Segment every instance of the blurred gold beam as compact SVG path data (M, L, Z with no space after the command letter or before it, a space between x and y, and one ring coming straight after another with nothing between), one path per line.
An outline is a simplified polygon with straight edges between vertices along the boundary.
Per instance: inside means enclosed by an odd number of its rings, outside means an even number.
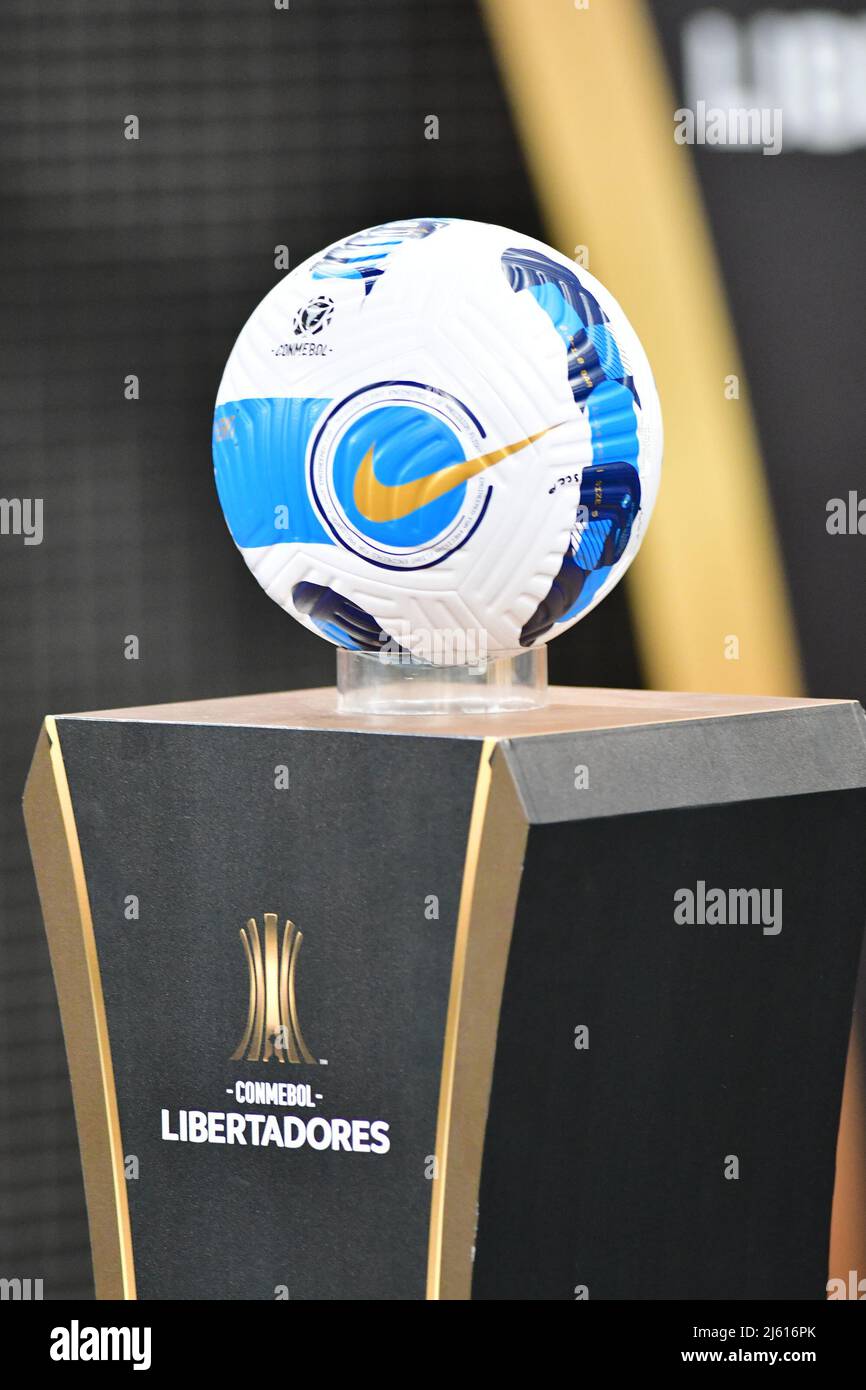
M589 247L590 269L608 285L625 310L647 349L662 401L666 441L662 485L654 516L635 566L630 595L644 671L652 688L792 695L801 689L799 662L778 544L743 374L688 150L674 142L675 103L650 17L638 0L591 0L588 9L577 9L572 0L482 0L538 196L554 245L571 257L577 244ZM726 399L725 382L732 374L739 379L739 399Z

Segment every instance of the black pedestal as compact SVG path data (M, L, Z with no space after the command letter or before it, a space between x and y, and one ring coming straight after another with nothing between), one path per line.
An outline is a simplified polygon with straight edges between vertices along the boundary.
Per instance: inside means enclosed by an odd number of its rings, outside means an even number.
M232 1299L823 1298L840 1095L866 897L863 855L866 772L863 711L851 703L560 690L537 715L391 721L337 716L331 690L49 719L41 735L24 802L66 1035L81 1143L99 1297Z

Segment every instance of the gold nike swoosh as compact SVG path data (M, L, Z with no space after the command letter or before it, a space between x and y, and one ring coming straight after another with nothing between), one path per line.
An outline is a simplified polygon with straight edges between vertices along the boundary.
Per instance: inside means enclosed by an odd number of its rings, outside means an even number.
M375 444L370 446L363 458L355 478L353 496L358 511L368 520L379 523L401 519L445 494L483 471L535 442L556 426L551 426L521 440L480 456L450 465L440 470L404 483L390 485L382 484L374 474L374 454Z

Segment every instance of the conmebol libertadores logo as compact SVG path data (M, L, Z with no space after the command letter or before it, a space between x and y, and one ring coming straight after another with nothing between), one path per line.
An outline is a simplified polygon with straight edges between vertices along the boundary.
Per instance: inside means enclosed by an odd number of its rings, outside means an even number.
M255 918L250 918L240 933L249 973L249 990L247 1020L241 1040L231 1057L232 1061L265 1062L273 1059L281 1063L317 1063L304 1040L299 1021L296 986L299 956L304 937L293 922L287 919L281 935L278 931L277 913L265 913L263 935L259 931Z

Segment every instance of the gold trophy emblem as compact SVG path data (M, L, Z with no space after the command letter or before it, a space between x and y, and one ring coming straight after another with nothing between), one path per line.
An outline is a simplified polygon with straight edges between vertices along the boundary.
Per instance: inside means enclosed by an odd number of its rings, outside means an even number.
M296 990L297 963L304 936L288 918L280 939L277 913L264 913L264 949L255 918L250 918L240 932L249 972L249 991L248 1014L244 1034L230 1060L267 1061L273 1058L282 1063L316 1063L305 1042L298 1021Z

